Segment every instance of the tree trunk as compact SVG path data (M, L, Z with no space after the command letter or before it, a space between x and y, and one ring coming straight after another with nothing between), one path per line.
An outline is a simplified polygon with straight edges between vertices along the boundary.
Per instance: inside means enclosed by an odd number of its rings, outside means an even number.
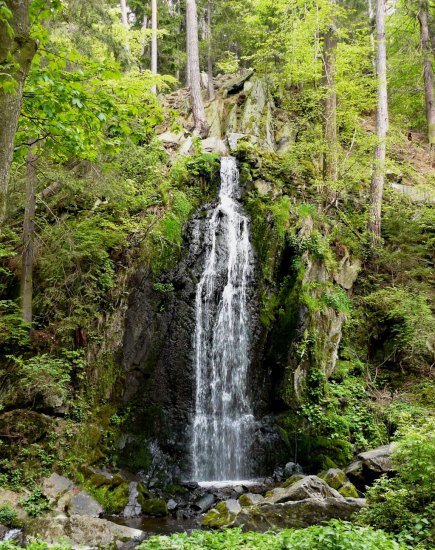
M213 69L212 46L212 5L211 0L208 0L207 13L207 27L208 49L208 68L208 96L210 100L213 100L215 97L213 77Z
M423 0L421 3L420 9L418 17L420 23L422 50L423 48L424 64L424 83L425 89L426 111L428 130L428 137L430 145L432 151L435 145L435 105L434 82L434 77L432 63L431 41L428 20L428 0Z
M323 178L327 186L327 205L335 203L337 196L335 185L338 179L337 116L336 72L336 57L338 40L337 37L334 18L324 39L323 62L323 84L326 89L326 95L324 101L324 139L326 149L324 153L323 164ZM331 4L335 4L335 0L331 0Z
M17 83L16 90L7 92L0 85L0 111L1 115L0 134L0 227L3 223L6 215L6 203L14 145L14 141L21 108L24 83L36 50L36 43L30 36L29 5L31 0L7 0L6 4L13 14L10 24L13 30L13 37L9 35L5 24L0 21L0 66L7 68L11 55L11 61L17 65L11 73L11 79Z
M157 33L158 23L157 0L151 0L152 10L152 32L151 55L151 71L153 75L157 75L158 48L157 43ZM152 89L153 93L157 95L157 86L153 84Z
M199 60L198 33L198 23L196 3L195 0L186 0L186 16L187 38L187 51L190 91L195 128L203 139L208 133L208 129L201 91L201 84Z
M368 229L371 235L372 243L375 244L380 241L381 231L381 217L383 193L386 152L386 140L389 126L388 105L387 74L386 39L385 32L385 0L377 0L376 15L377 51L376 61L377 77L378 81L377 104L377 118L376 127L378 143L375 149L373 170L370 193L370 199Z
M23 246L22 261L21 284L21 299L22 317L25 322L30 324L32 320L33 279L34 249L34 222L36 207L37 161L39 157L29 148L26 164L27 171L26 178L26 200L23 229Z
M128 19L128 12L126 0L120 0L121 14L122 23L128 33L129 29L130 31L130 27ZM125 48L126 51L129 56L130 54L130 48L128 38L128 34L127 37L127 42Z
M374 70L376 71L376 62L375 58L376 48L374 35L375 17L374 11L373 8L373 0L368 0L368 11L370 31L370 39L373 57L372 56Z

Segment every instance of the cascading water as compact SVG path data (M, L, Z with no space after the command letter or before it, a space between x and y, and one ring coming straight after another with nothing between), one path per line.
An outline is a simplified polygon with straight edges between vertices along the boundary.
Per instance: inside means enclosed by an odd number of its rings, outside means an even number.
M250 476L249 459L249 450L254 421L248 388L248 373L251 332L248 320L247 290L253 278L254 262L249 232L249 222L237 200L240 194L238 165L233 157L224 157L221 162L221 185L218 204L208 220L207 250L204 270L196 291L196 323L194 339L194 358L196 370L196 393L192 440L193 479L200 481L241 480Z

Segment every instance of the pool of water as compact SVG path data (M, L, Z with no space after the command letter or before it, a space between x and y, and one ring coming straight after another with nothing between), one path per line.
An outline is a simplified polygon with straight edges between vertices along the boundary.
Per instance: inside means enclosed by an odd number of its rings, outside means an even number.
M146 533L148 538L155 535L168 535L181 532L190 532L197 529L201 529L201 518L178 519L169 517L167 518L155 518L141 517L128 519L120 517L111 517L113 516L104 518L115 523L136 529L140 529Z

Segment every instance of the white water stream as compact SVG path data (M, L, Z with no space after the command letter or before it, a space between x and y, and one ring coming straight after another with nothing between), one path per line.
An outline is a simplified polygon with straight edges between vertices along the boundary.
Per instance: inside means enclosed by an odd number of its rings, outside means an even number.
M196 321L194 340L194 358L196 374L195 415L192 430L192 478L197 481L243 480L250 477L250 462L249 451L254 422L247 381L251 338L247 306L247 289L253 278L253 252L250 241L249 222L238 201L239 193L239 174L236 161L233 157L224 157L221 162L221 185L218 204L208 220L207 250L204 271L197 286L195 307Z

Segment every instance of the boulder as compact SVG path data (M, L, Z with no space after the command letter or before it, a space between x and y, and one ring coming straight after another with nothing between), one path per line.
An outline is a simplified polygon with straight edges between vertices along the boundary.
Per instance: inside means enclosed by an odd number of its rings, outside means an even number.
M289 462L285 465L284 469L284 473L287 479L295 474L302 474L302 467L298 464L293 462Z
M263 496L259 494L248 493L240 496L238 500L239 503L242 507L246 507L256 505L261 503L265 500Z
M228 155L228 150L224 142L220 139L216 137L209 137L209 138L202 140L202 151L207 152L217 153L221 155Z
M311 498L299 501L291 501L279 504L275 504L266 502L258 506L243 509L232 521L230 525L224 526L241 527L246 531L266 531L270 529L295 528L303 528L334 519L348 520L366 504L364 499L343 498L339 499L328 497L323 499Z
M168 515L168 510L166 502L162 499L148 499L141 503L142 507L142 511L145 515L162 517Z
M163 144L164 146L173 147L178 147L184 141L184 137L182 133L176 133L168 131L159 135L158 138Z
M391 458L391 456L393 449L393 444L383 446L379 447L370 451L365 452L358 454L358 459L362 461L364 467L376 473L382 474L391 472L393 469Z
M330 468L327 472L323 472L318 475L323 480L331 487L337 490L346 484L348 480L344 471L340 469L336 468Z
M214 495L210 493L206 493L198 498L194 503L192 506L193 509L197 511L203 512L203 513L208 511L214 504L216 500L215 496Z
M141 504L137 501L139 496L138 483L136 482L131 482L129 486L129 498L128 502L123 511L122 515L125 517L130 518L139 516L142 512Z
M357 498L359 497L358 492L355 486L349 481L347 481L338 491L343 497L347 498L351 497L352 498Z
M270 495L266 495L265 501L266 503L277 504L292 501L302 500L310 498L324 498L328 497L343 500L343 498L336 490L332 488L323 480L316 476L307 476L287 487L280 487L273 490Z
M8 505L14 509L17 513L17 519L21 520L25 520L28 516L27 512L23 509L20 503L27 497L29 496L29 492L15 492L11 490L0 488L0 507L3 506Z
M243 90L245 82L250 79L253 74L254 70L248 70L242 74L237 76L233 78L222 87L223 93L224 98L230 95L241 92Z
M145 538L145 533L142 531L119 525L106 520L77 515L69 518L63 515L57 517L39 518L33 519L27 522L25 529L27 540L35 538L41 539L48 544L52 545L61 542L70 545L74 548L84 547L108 549L120 543L132 541L139 542Z
M206 527L216 528L230 526L242 509L241 504L236 500L230 499L219 503L214 509L213 509L208 512L202 521L202 525Z
M85 491L80 491L80 492L71 496L66 506L69 514L72 516L87 516L92 518L99 517L104 511L101 505Z
M57 474L58 473L52 473L50 477L44 479L42 483L42 493L48 498L50 502L57 500L60 496L70 490L74 487L74 483L65 477Z

